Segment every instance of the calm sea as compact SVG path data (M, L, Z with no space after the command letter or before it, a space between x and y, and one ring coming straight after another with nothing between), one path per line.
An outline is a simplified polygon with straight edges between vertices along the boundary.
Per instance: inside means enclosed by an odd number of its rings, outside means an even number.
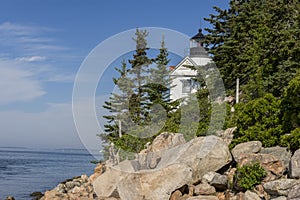
M2 200L9 195L14 196L18 200L26 200L31 199L29 195L35 191L39 191L43 192L54 188L58 184L66 179L83 174L92 175L95 165L89 161L95 160L86 150L78 149L57 149L53 150L42 149L13 148L0 147L0 200Z

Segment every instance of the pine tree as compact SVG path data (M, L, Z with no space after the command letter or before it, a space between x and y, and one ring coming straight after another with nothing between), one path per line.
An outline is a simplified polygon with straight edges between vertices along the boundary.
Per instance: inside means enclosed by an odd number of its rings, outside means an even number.
M123 120L129 119L127 118L128 114L128 108L129 100L133 92L132 89L132 83L128 77L128 75L129 69L128 69L125 61L123 59L121 68L115 68L115 70L119 73L119 77L117 78L113 78L113 83L117 86L118 92L116 93L112 93L110 97L109 96L109 101L105 101L103 107L109 111L110 115L103 116L107 121L108 123L104 125L106 134L106 135L101 136L107 141L108 140L111 142L116 142L116 140L120 139L120 135L124 133L120 132L119 121L123 121L124 126L125 125L130 123ZM123 129L126 130L125 126Z
M172 81L169 75L168 63L171 61L168 58L169 55L166 47L165 46L165 42L163 37L159 51L160 52L154 60L154 62L155 66L150 69L150 83L147 84L145 88L148 94L149 101L149 105L158 104L162 106L167 113L168 113L175 108L178 103L174 102L171 102L170 95L169 91L172 86Z
M249 1L239 0L232 0L230 3L230 8L226 10L215 8L218 13L217 15L211 15L207 20L213 25L213 29L206 29L209 33L206 38L206 42L210 47L210 51L213 55L213 59L219 68L221 72L226 88L230 89L234 87L236 79L240 78L242 92L245 94L245 99L252 99L264 96L267 93L271 93L277 97L282 95L284 88L295 74L300 64L299 59L300 47L300 43L298 39L300 36L299 18L300 4L298 0L277 0L273 1L269 0L253 0Z
M147 47L146 36L148 35L147 31L142 31L137 28L135 42L136 40L136 50L133 56L133 59L129 60L132 68L128 68L125 61L122 62L122 68L115 68L119 74L119 78L113 78L113 82L118 87L118 92L112 94L108 101L106 101L103 107L107 109L111 115L103 116L108 122L105 126L105 130L106 134L101 134L102 139L108 142L113 143L115 148L130 152L138 152L143 149L146 143L154 138L141 138L135 133L141 131L141 127L148 123L149 115L147 93L144 89L144 85L146 85L149 74L148 66L153 62L147 56Z
M130 99L129 104L130 114L131 118L136 125L145 125L149 120L149 112L147 109L147 93L143 87L148 83L149 71L149 66L152 62L152 60L148 58L147 53L148 50L146 38L148 36L148 32L145 30L141 30L137 29L135 35L137 36L134 39L136 43L136 49L132 59L129 60L130 65L131 63L130 78L134 84L133 93Z
M128 69L125 61L123 61L121 68L114 68L119 74L119 78L113 78L113 82L117 87L118 92L112 93L108 101L105 102L103 106L105 108L110 112L110 115L102 116L107 120L107 124L104 125L105 129L105 133L99 135L103 140L109 144L113 144L115 151L116 152L120 153L120 149L123 154L121 157L125 155L128 156L128 152L137 152L141 151L146 143L153 139L151 138L142 138L136 137L130 133L131 127L135 125L132 120L130 108L130 103L132 95L134 95L134 90L135 86L131 79L129 75L130 69Z

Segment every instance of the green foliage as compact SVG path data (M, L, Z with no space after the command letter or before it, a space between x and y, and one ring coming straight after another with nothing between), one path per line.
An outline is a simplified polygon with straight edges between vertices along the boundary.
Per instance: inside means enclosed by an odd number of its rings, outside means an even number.
M263 144L263 146L268 147L278 145L287 147L291 150L294 151L300 148L300 135L299 130L300 120L300 116L299 112L300 108L300 76L298 73L290 82L284 93L282 100L279 99L270 94L265 95L264 97L253 100L246 103L240 103L235 106L235 112L229 123L231 127L237 125L238 129L234 136L233 142L229 145L231 149L237 144L244 142L255 140L260 140Z
M160 49L159 50L160 52L155 59L153 59L156 66L152 68L150 68L150 73L149 77L150 79L148 84L144 86L144 88L147 93L149 102L149 106L153 105L154 104L158 104L162 106L167 113L168 113L178 106L178 102L177 101L171 102L170 95L169 91L172 86L172 80L169 75L169 72L168 65L170 61L168 58L169 55L166 46L165 48L165 43L164 38L163 38Z
M280 139L280 143L282 146L286 146L287 147L293 152L299 149L300 147L300 128L297 128L295 129L289 134L282 135Z
M180 120L181 116L181 112L180 108L178 109L177 110L170 113L168 115L167 119L163 128L161 131L162 132L171 132L175 133L179 132Z
M286 133L287 133L296 128L300 128L300 73L298 73L290 82L284 93L284 95L281 107L282 117L283 128Z
M255 185L260 184L263 179L266 175L266 172L263 167L262 168L258 162L248 165L245 165L241 167L238 167L234 178L235 178L235 182L239 188L246 191L247 190L253 189Z
M206 37L206 43L213 55L213 60L219 68L226 88L233 95L236 79L240 77L241 91L243 92L242 99L249 100L261 97L266 93L272 93L276 98L282 95L284 88L295 74L300 65L300 39L300 26L299 22L300 8L300 2L297 0L264 0L266 1L256 0L247 1L241 0L231 0L229 9L222 10L222 9L215 7L217 14L205 19L214 27L206 30L210 33Z
M116 147L121 149L125 151L138 153L139 152L144 149L146 143L153 140L153 138L139 138L129 134L125 134L120 138L119 138L108 136L108 139L112 142L113 142Z
M276 98L271 94L266 94L264 97L253 100L246 103L240 103L235 106L235 112L233 118L234 123L237 127L237 131L234 135L234 139L230 146L230 148L240 143L249 141L258 140L262 142L263 146L268 147L278 145L280 136L282 133L282 128L280 122L279 116L280 112L280 105L281 101Z
M113 136L118 137L119 135L119 125L115 123L118 120L125 120L126 118L123 113L128 113L128 106L130 97L133 93L132 88L132 83L128 77L127 76L129 69L128 69L125 61L123 61L120 70L119 68L115 68L118 73L119 73L119 77L113 79L114 85L115 83L120 91L118 94L116 93L111 94L108 101L105 101L103 107L109 111L111 115L103 116L103 118L105 118L108 122L108 123L104 125L106 133L110 134L110 136ZM102 134L101 137L103 139L107 142L107 138L105 136L106 134Z
M179 104L176 102L170 102L168 89L170 84L168 69L167 66L169 62L168 53L164 41L162 41L159 55L154 59L149 58L147 54L148 50L146 37L148 36L148 31L137 29L134 39L136 43L136 49L132 58L128 62L132 68L127 68L127 63L123 60L121 68L115 68L119 73L119 77L112 79L118 89L118 93L113 93L103 107L107 109L111 114L102 117L108 120L105 126L105 133L100 135L103 140L108 143L113 144L115 149L120 153L122 149L125 157L124 152L138 152L144 149L145 144L153 140L152 134L157 135L163 126L161 120L162 111L153 109L152 105L157 104L161 105L167 113L167 125L162 129L166 131L174 130L173 114L171 112ZM148 66L154 62L155 67L151 68ZM108 148L105 149L107 154ZM149 126L150 124L155 126Z
M147 109L147 93L143 86L147 84L147 78L149 74L149 65L152 64L152 60L148 58L147 53L149 49L147 46L147 42L146 37L148 36L148 32L145 30L141 30L137 29L135 34L137 38L133 38L136 43L136 49L132 59L129 60L131 67L128 78L132 81L132 88L133 92L129 99L129 107L130 117L133 122L138 125L146 125L149 121L149 117L148 119L149 112Z

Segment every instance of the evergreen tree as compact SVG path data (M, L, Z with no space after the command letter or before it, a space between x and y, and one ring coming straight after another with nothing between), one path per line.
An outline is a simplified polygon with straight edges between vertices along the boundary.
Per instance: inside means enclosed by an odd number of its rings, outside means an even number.
M113 81L117 88L117 92L110 95L109 101L105 101L103 107L107 109L110 113L110 115L102 116L107 120L107 124L104 125L105 129L105 133L99 135L105 142L109 143L113 143L116 152L120 152L120 150L128 152L138 152L143 149L145 144L153 138L142 138L136 137L130 133L131 127L135 125L132 121L130 107L130 103L132 95L134 95L134 88L135 86L131 79L129 75L130 70L127 68L125 60L124 62L123 60L121 68L114 68L119 74L119 78L113 78ZM128 156L128 154L125 155Z
M121 68L114 68L119 74L119 78L113 78L113 82L117 87L118 92L114 93L113 92L109 98L109 101L105 101L103 107L109 111L110 115L103 116L107 121L108 123L104 125L106 134L103 134L102 137L105 141L109 141L114 143L118 143L117 140L119 140L123 134L126 129L126 125L130 124L128 117L129 110L128 108L129 100L133 92L132 88L133 84L128 77L129 69L128 69L125 61L123 61ZM121 125L123 129L123 132L120 128L122 128L118 126Z
M149 101L149 105L158 104L162 106L165 110L168 113L175 108L178 104L178 102L171 102L170 95L169 91L170 91L172 81L169 75L168 63L171 61L168 58L168 52L166 47L165 46L165 42L163 37L159 51L160 52L154 60L154 62L155 66L150 69L150 79L149 83L145 86L145 88L148 94Z
M149 71L149 66L152 62L152 60L148 58L147 53L148 50L146 38L148 36L148 32L145 30L141 30L137 29L135 35L137 36L134 39L136 43L136 49L132 59L129 60L130 65L131 63L130 77L134 85L133 89L133 93L129 101L130 116L134 123L138 125L145 125L149 120L149 111L147 108L147 93L143 87L148 83Z
M280 122L280 107L281 101L276 98L271 94L266 94L264 97L255 99L250 101L246 103L241 102L235 106L236 110L234 114L233 120L238 129L234 135L234 139L230 145L232 147L240 143L245 142L256 140L261 141L264 147L269 147L279 145L280 139L282 132L282 126Z
M300 73L298 73L290 82L288 86L285 91L284 96L281 107L281 116L284 132L288 133L294 129L299 128L300 128L300 111L299 113L300 107Z
M115 148L130 152L138 152L143 149L145 144L149 141L153 139L152 137L146 138L137 137L139 136L137 132L142 132L141 127L147 124L149 120L149 110L147 106L148 104L147 93L144 88L148 80L149 72L148 66L153 62L147 56L147 47L146 36L148 35L147 31L137 29L135 41L136 41L136 49L132 59L128 61L131 65L131 68L127 68L126 62L123 60L121 69L115 68L120 75L118 78L114 78L113 81L117 88L118 92L112 94L108 101L106 101L103 107L107 109L111 115L103 116L108 122L105 126L105 130L106 134L101 134L101 136L105 141L113 143Z
M210 16L207 20L213 25L213 29L206 29L209 33L206 38L206 42L210 48L210 53L212 53L214 61L220 69L226 88L230 89L234 87L236 79L240 77L241 89L245 95L245 99L252 99L264 96L267 93L271 93L276 97L281 96L285 87L295 74L300 64L299 60L300 46L299 38L300 34L299 19L300 3L296 0L253 0L249 1L241 0L230 0L230 9L224 10L215 8L218 14Z

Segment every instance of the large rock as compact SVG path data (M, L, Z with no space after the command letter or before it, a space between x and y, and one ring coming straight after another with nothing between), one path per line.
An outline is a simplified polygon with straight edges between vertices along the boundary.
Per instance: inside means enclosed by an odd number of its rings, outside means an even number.
M141 151L138 155L138 160L140 168L140 170L145 169L154 169L160 161L162 153L167 150L173 147L186 143L185 138L184 140L183 134L177 133L170 133L164 132L166 133L162 133L156 137L153 141L151 145L148 146L146 150Z
M235 161L238 161L239 157L244 154L255 153L259 152L260 151L262 147L262 143L259 141L249 141L251 142L242 143L237 145L233 148L231 152L233 156Z
M97 164L97 165L94 170L94 173L89 177L89 181L92 183L95 179L105 172L106 168L105 164L104 163L101 163Z
M300 198L300 183L292 187L288 194L288 196L287 200L299 200Z
M262 185L263 184L258 184L260 185L256 185L255 188L255 193L262 199L270 199L270 195L265 191Z
M182 194L180 190L177 190L171 194L170 200L180 200L182 196Z
M112 168L108 168L108 166L106 172L99 176L93 183L94 190L98 197L113 197L118 198L119 196L118 192L117 191L117 187L120 182L128 173Z
M110 169L95 180L93 184L97 196L109 197L113 196L116 197L120 196L122 200L137 200L145 198L150 200L165 199L169 199L172 192L184 185L187 185L199 182L204 174L210 171L216 171L220 169L231 162L232 158L228 148L221 138L214 136L208 136L206 137L196 138L184 144L178 145L170 149L166 150L162 153L160 161L155 169L142 170L131 173Z
M210 183L213 179L218 173L214 171L210 171L206 173L205 173L202 178L201 181L204 183Z
M196 138L182 145L177 146L166 151L162 155L161 160L156 168L161 169L167 166L176 163L182 163L186 164L192 168L193 174L193 178L192 182L196 182L200 180L205 173L212 171L216 171L220 169L226 165L231 162L232 158L229 150L227 145L223 141L222 139L216 136L209 136L203 137Z
M212 196L200 195L201 196L196 196L187 198L187 200L219 200L216 196Z
M223 131L218 132L217 135L217 136L221 137L226 144L227 145L228 145L232 142L234 134L232 133L235 132L237 129L237 127L231 127L233 128L229 128Z
M197 195L212 195L216 193L216 189L214 187L207 183L203 183L196 185L194 188L194 194Z
M296 150L298 151L295 151L294 155L292 156L290 164L290 168L289 173L290 171L290 177L293 178L300 178L300 149Z
M280 196L275 198L269 199L272 200L287 200L287 197L283 196ZM296 199L295 198L295 200L296 200Z
M131 173L139 170L140 167L138 161L134 160L125 160L121 162L117 165L112 167L112 168L117 169L117 170L126 172Z
M227 175L224 175L216 174L210 183L210 185L214 186L216 189L221 190L226 190L228 185L228 179Z
M243 200L261 200L261 198L255 193L248 190L247 190L244 195L244 196Z
M170 165L159 170L143 170L139 172L135 173L128 174L119 184L117 189L121 199L124 200L138 200L145 199L150 200L165 199L169 199L172 192L173 191L191 181L192 179L192 169L188 165L181 163Z
M163 151L179 145L186 143L183 134L177 133L162 133L154 139L152 143L149 147L148 150L151 152L161 152Z
M291 152L286 149L288 148L282 147L277 146L275 147L262 148L260 152L262 154L267 154L275 156L277 158L282 161L286 169L288 169L289 164L291 159Z
M268 194L276 196L288 196L288 194L291 188L300 183L299 180L293 179L280 179L278 180L277 180L269 182L263 184L264 189Z

